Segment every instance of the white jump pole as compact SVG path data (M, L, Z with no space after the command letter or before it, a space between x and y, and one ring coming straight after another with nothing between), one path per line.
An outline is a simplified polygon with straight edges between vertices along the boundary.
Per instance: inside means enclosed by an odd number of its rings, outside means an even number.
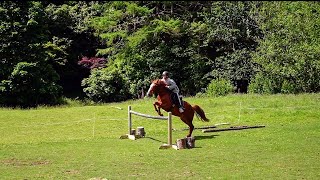
M134 134L132 134L132 114L143 117L152 119L167 120L168 122L168 134L167 141L168 139L168 144L164 144L158 149L165 149L172 148L177 149L176 145L172 145L172 113L170 112L168 112L168 116L167 117L157 116L153 116L136 112L131 110L131 106L128 106L128 127L129 131L127 135L124 135L119 138L124 139L130 139L134 140L140 137L138 137Z

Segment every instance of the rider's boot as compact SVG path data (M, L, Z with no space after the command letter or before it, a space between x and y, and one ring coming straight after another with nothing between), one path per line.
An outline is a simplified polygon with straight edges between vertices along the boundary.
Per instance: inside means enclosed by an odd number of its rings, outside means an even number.
M180 98L178 94L178 93L175 94L176 102L179 108L179 112L182 113L184 112L184 109Z
M182 113L184 112L184 108L180 100L178 104L179 104L179 112Z

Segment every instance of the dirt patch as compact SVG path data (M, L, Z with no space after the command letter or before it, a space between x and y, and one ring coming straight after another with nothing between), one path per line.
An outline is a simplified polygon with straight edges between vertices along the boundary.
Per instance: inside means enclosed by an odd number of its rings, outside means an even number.
M50 162L46 160L43 160L39 161L35 161L30 164L34 166L42 165L46 165L50 163Z
M1 160L0 163L8 166L33 166L46 165L50 163L48 160L21 160L13 158L11 159Z

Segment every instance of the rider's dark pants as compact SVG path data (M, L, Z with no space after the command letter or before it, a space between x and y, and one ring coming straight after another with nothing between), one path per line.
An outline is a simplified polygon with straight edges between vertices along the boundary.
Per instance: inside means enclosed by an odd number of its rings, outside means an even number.
M174 104L178 105L180 109L181 108L184 108L182 102L182 101L179 96L178 93L172 93L172 98L174 102Z

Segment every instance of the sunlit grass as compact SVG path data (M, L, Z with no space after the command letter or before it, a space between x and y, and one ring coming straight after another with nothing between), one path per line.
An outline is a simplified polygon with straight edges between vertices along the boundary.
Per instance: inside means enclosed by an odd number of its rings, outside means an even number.
M167 141L167 127L165 121L149 120L141 117L133 116L133 127L143 126L147 133L145 138L134 141L128 140L119 140L120 135L127 134L127 106L131 105L133 110L147 114L156 115L152 105L153 99L130 101L119 103L92 105L85 105L77 102L59 107L43 107L29 110L0 108L0 179L88 179L92 178L121 179L263 179L318 179L320 175L319 153L320 149L320 94L303 94L301 95L230 95L225 97L211 98L185 98L189 103L198 105L202 107L211 121L207 124L194 118L194 123L196 127L228 122L232 125L265 125L265 128L236 131L230 131L204 134L199 130L195 130L193 134L196 138L196 148L185 150L158 150L159 146ZM173 123L173 140L184 137L188 131L181 131L187 126L174 116Z

